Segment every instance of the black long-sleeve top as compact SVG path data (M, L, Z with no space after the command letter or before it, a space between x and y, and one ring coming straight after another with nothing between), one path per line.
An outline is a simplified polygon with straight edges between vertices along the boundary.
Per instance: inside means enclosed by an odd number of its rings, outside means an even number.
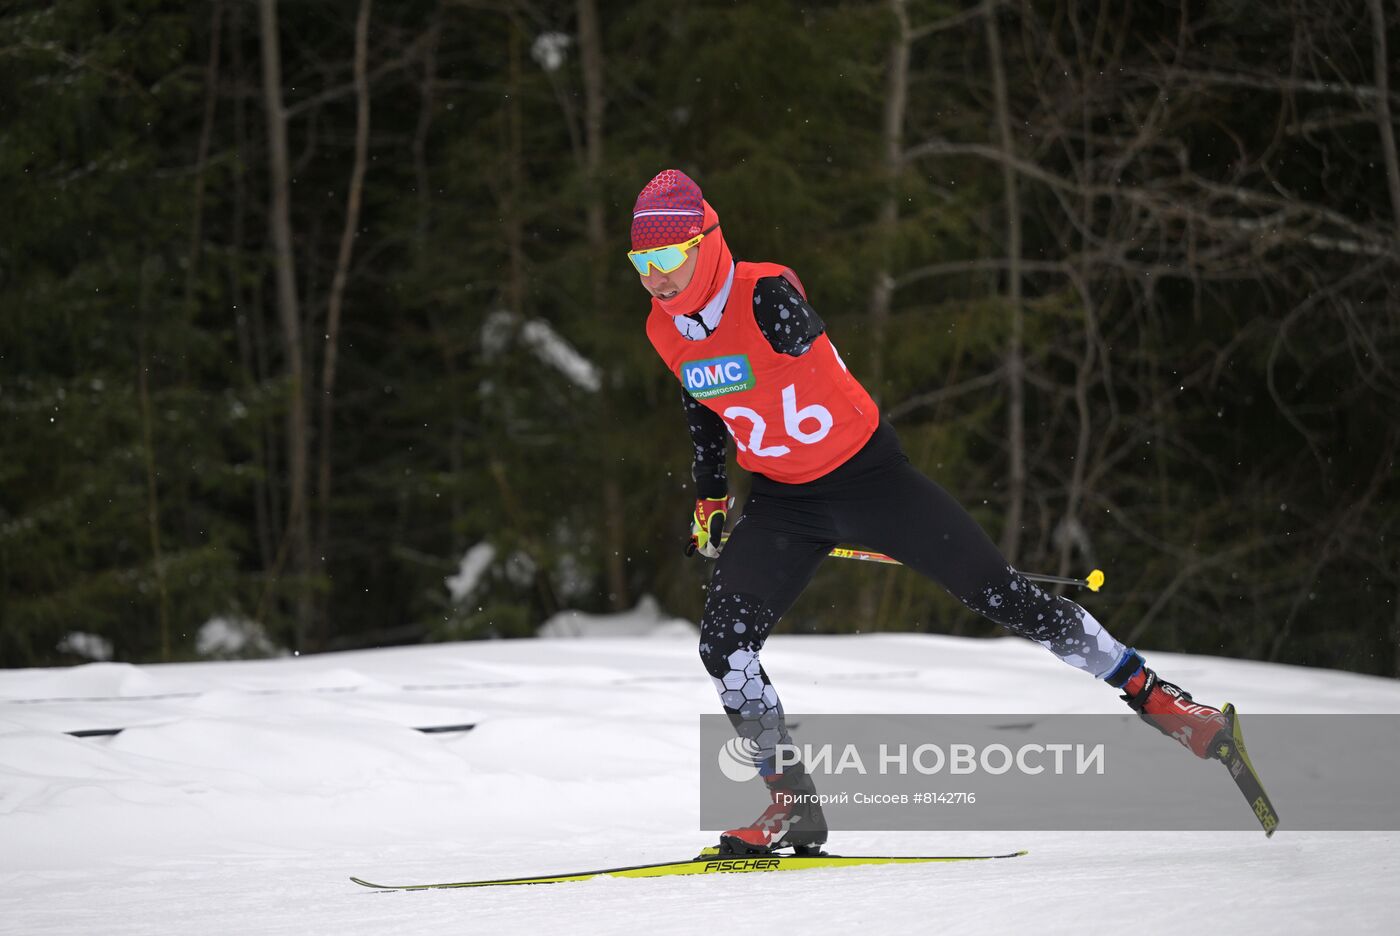
M824 331L824 324L816 312L788 280L780 276L759 279L755 285L753 305L755 319L761 332L776 352L793 356L802 356L810 350L812 344ZM728 492L726 467L727 431L719 415L698 402L682 387L685 412L694 450L692 471L698 498L724 498ZM686 320L687 335L697 338L708 337L717 325L707 327L698 313L681 317Z

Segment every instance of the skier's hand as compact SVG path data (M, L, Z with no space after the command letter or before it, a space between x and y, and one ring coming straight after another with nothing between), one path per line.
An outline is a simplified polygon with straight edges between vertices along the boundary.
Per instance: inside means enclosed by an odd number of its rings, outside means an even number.
M732 501L726 498L701 498L696 500L691 520L691 533L689 542L686 547L686 556L692 556L698 551L701 555L711 559L718 558L727 518L727 511Z

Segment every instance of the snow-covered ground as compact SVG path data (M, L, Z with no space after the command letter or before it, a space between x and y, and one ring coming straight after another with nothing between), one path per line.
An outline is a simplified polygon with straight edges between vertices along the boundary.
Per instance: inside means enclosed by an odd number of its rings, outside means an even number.
M832 849L847 853L979 853L1030 849L1029 856L1007 862L592 882L547 887L376 893L350 883L351 874L389 883L459 880L605 867L688 857L713 837L698 830L698 713L717 711L717 701L685 628L671 624L654 636L448 644L259 661L145 666L98 663L66 669L0 671L0 934L219 934L668 933L968 933L1201 932L1233 934L1395 932L1400 911L1400 833L1135 833L837 833ZM1122 712L1113 693L1027 642L902 635L806 637L779 635L763 654L789 712ZM1400 712L1400 682L1351 674L1157 653L1151 662L1200 696L1256 712ZM78 738L65 731L126 728L117 736ZM412 729L469 724L473 730L426 734Z

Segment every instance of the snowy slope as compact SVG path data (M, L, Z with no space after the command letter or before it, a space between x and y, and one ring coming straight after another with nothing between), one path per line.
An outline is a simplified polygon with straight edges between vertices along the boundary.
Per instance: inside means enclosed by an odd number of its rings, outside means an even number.
M712 837L698 831L696 713L717 711L717 701L683 626L651 637L449 644L253 662L0 671L0 934L197 934L688 933L761 932L773 925L812 935L870 929L900 933L1079 933L1097 929L1231 933L1394 932L1400 908L1400 833L1253 833L844 833L832 845L844 853L955 853L1031 849L1028 857L1000 863L582 883L539 888L375 894L349 883L351 873L391 883L564 871L687 857ZM1121 712L1113 693L1028 643L901 635L781 637L773 638L763 656L790 712ZM1232 701L1248 712L1400 712L1400 683L1351 674L1158 653L1152 662L1203 698ZM115 738L75 738L63 732L120 727ZM411 729L467 724L474 730L429 734Z

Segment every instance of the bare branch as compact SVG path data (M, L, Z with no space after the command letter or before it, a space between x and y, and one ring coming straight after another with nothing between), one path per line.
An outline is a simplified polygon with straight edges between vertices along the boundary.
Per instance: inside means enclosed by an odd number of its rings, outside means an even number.
M1400 105L1400 96L1392 95L1384 84L1373 86L1315 80L1305 80L1273 75L1253 75L1248 73L1195 69L1182 66L1169 66L1161 70L1161 76L1168 81L1201 85L1217 85L1248 88L1278 93L1309 93L1345 97L1369 105L1379 100L1393 99ZM1369 0L1376 4L1380 0Z
M997 384L1004 379L1004 367L998 367L979 376L957 384L943 387L937 390L907 398L886 411L886 417L893 421L919 408L934 405L945 400Z
M1322 250L1368 256L1384 256L1395 251L1389 239L1379 232L1368 229L1327 208L1310 203L1304 204L1194 177L1186 179L1208 193L1234 200L1240 204L1271 208L1277 213L1269 218L1211 214L1194 207L1190 200L1163 187L1159 190L1120 185L1086 184L1062 177L1034 163L985 144L957 143L934 139L906 150L906 159L913 160L932 155L973 156L1013 168L1019 174L1061 191L1082 195L1124 200L1141 206L1161 217L1188 219L1209 228L1255 235L1262 247L1286 243L1300 243ZM1292 226L1284 226L1291 216L1341 227L1353 236L1345 237L1299 230Z
M962 26L988 14L1004 4L1007 0L986 0L977 6L910 31L909 36L910 41L917 41L935 33L957 28Z

